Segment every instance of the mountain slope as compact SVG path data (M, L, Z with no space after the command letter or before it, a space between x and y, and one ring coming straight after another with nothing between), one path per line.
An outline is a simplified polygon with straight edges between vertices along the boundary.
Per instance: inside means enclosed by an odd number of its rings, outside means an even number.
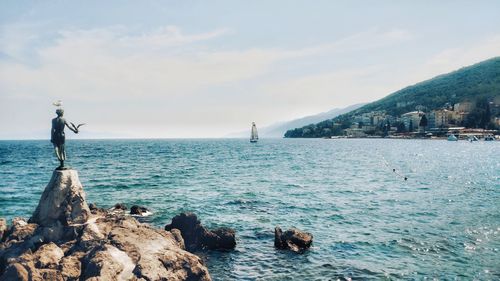
M280 122L267 126L258 129L259 137L264 138L282 138L287 130L291 128L299 127L319 122L323 120L337 117L339 115L344 114L353 110L357 109L366 104L367 103L361 103L342 108L337 108L324 112L314 115L307 116L289 121ZM238 132L227 135L227 137L250 137L250 127L247 131Z
M500 95L500 57L496 57L449 73L441 75L405 88L395 92L375 102L368 104L353 112L356 114L373 111L382 110L386 110L389 115L399 115L406 112L414 110L416 105L422 105L430 109L438 108L448 102L452 104L467 100L472 101L481 97L492 98L496 95ZM397 107L398 103L410 103L409 105Z
M338 116L359 108L366 104L362 103L353 105L343 108L337 108L321 113L314 115L304 117L286 122L272 125L259 129L259 135L263 137L282 137L289 128L299 127L322 121L322 120L334 118Z
M453 104L465 101L475 102L479 99L484 99L491 100L500 95L500 57L496 57L446 74L444 74L433 78L399 90L377 101L368 104L358 109L339 116L331 120L325 120L313 126L307 126L308 133L322 123L329 121L329 123L349 123L353 116L368 112L379 111L385 111L388 115L397 116L410 111L414 111L416 106L421 106L429 110L437 109L442 107L447 103ZM297 137L297 129L288 131L285 137ZM318 136L313 132L309 134L312 138ZM304 127L299 129L307 129Z

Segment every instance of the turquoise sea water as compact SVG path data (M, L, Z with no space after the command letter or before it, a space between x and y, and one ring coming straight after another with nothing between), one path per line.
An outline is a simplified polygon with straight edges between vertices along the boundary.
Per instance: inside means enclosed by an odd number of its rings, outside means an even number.
M154 213L150 223L162 228L175 215L184 211L194 211L207 227L228 226L237 230L237 246L234 251L197 253L204 258L214 280L332 280L347 278L367 280L392 279L418 280L426 278L500 280L500 142L456 142L421 140L357 140L285 139L263 140L256 144L234 140L68 140L68 164L78 170L89 201L101 207L110 207L118 202L148 206ZM40 195L57 164L49 141L0 141L0 217L29 216L34 211ZM273 249L273 232L276 225L286 228L294 226L312 233L314 237L313 248L302 255Z

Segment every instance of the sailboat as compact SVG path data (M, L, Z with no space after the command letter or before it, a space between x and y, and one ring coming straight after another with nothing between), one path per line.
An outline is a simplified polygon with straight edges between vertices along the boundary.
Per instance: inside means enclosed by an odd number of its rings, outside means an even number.
M256 143L258 140L258 136L257 129L255 123L256 122L252 122L251 134L250 141L252 143Z

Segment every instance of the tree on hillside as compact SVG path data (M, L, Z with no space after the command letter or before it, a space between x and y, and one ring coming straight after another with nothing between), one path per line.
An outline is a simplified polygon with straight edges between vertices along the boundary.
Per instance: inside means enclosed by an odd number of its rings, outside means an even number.
M480 98L476 101L476 105L473 111L468 115L465 123L466 127L473 128L487 128L489 125L491 117L491 112L489 103L487 99L485 98Z
M423 127L423 131L425 132L425 128L427 127L428 123L428 121L426 115L424 114L421 118L420 120L419 127Z

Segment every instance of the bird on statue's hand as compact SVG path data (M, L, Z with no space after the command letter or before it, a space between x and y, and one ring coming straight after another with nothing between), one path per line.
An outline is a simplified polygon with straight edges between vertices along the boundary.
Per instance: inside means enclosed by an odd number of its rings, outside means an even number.
M79 131L79 127L83 126L84 124L85 126L85 123L79 124L76 126L71 121L70 123L73 127L75 131L75 133L78 133Z

